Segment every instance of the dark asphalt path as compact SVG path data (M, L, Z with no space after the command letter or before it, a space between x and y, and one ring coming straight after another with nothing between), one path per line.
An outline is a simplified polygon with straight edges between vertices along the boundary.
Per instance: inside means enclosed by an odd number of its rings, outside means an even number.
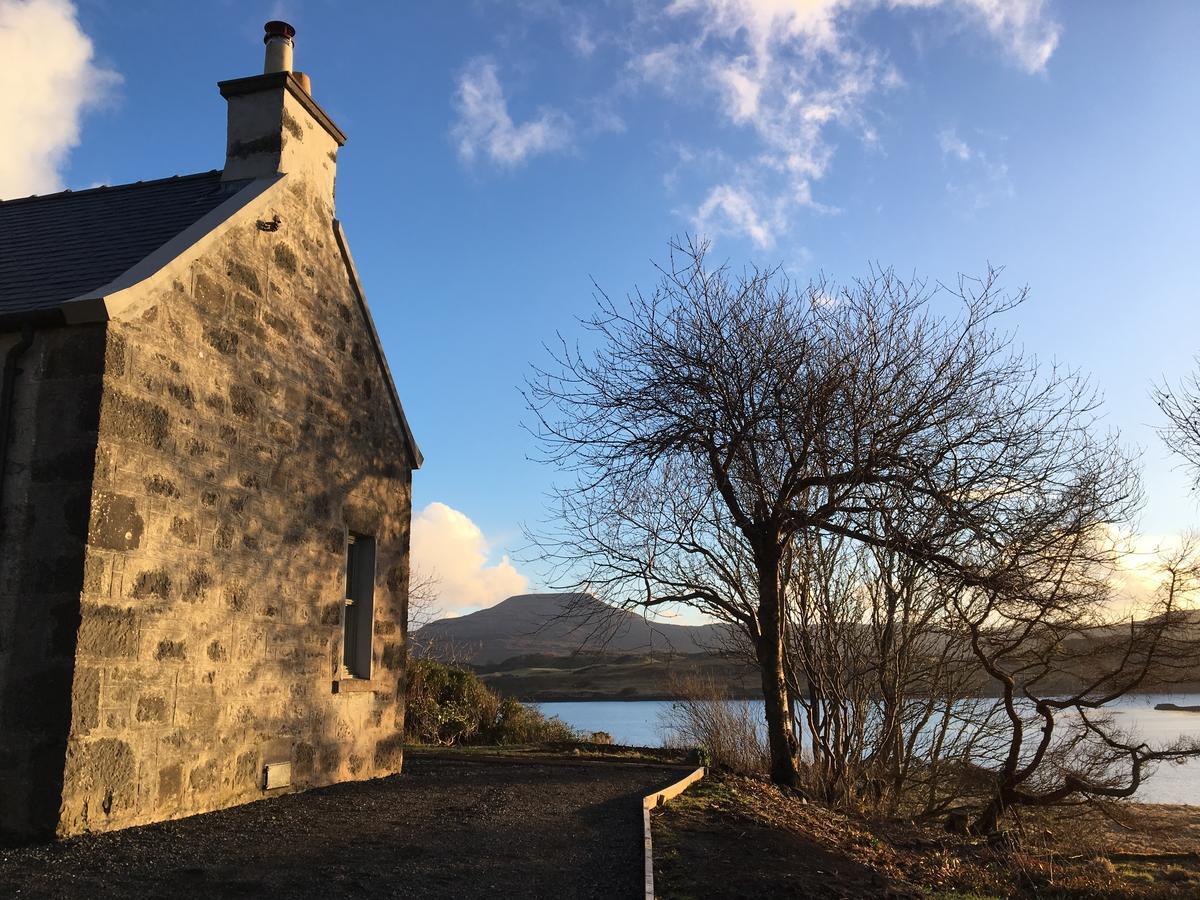
M0 850L0 897L96 900L103 898L267 897L284 898L400 897L405 898L640 898L643 874L641 796L681 778L679 769L612 763L466 761L413 755L406 762L404 775L293 794L177 821L46 844Z

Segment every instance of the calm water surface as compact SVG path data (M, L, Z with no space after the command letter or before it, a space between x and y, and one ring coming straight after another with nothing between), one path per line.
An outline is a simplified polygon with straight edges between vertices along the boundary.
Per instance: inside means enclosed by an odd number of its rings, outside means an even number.
M538 704L544 713L559 717L577 730L609 732L617 743L636 746L657 746L663 743L663 714L670 706L670 701L583 701ZM1200 694L1155 695L1147 694L1128 697L1110 707L1117 724L1136 733L1153 746L1165 745L1182 736L1200 737L1200 713L1158 711L1153 708L1156 703L1170 702L1183 706L1200 705ZM1184 765L1162 764L1138 792L1136 799L1142 802L1200 805L1200 760L1193 760Z

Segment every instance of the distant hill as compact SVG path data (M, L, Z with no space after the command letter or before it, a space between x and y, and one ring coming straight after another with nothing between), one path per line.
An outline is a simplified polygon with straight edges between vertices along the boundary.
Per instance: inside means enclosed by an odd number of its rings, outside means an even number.
M437 620L414 633L416 652L473 667L488 684L504 694L526 700L657 699L671 696L680 680L695 678L715 683L730 697L756 696L758 676L752 663L720 653L730 645L731 627L724 625L687 626L652 622L635 613L614 608L587 594L546 593L514 596L490 608L466 616ZM1071 644L1095 642L1100 658L1113 651L1101 651L1101 643L1125 635L1127 624L1089 629ZM1193 673L1177 672L1176 692L1200 690L1200 668ZM1182 614L1187 637L1200 642L1200 610ZM987 695L996 689L980 671L979 693ZM1075 688L1077 679L1060 672L1061 691ZM1142 690L1157 690L1153 682L1145 683Z
M708 653L680 654L656 653L638 654L576 654L569 657L517 656L500 663L472 667L483 682L502 695L533 702L568 700L652 700L677 699L681 686L715 688L730 699L755 699L761 696L761 677L756 668L743 658L728 658Z
M547 593L513 596L492 607L465 616L436 620L414 633L418 644L429 647L434 655L452 655L456 660L476 666L496 664L517 656L567 657L577 653L648 654L687 655L720 650L727 642L729 627L721 624L690 626L653 622L631 611L616 609L587 594Z

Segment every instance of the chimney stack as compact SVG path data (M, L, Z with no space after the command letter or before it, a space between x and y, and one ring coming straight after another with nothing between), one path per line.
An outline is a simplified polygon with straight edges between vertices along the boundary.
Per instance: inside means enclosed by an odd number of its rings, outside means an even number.
M266 48L265 55L264 74L269 74L275 72L291 72L293 68L293 52L295 31L294 27L287 23L282 21L273 20L266 23L264 41Z
M218 87L229 103L227 149L223 178L227 181L287 174L290 180L304 181L332 212L337 149L345 143L345 136L312 97L308 75L292 71L295 29L286 22L272 21L265 24L265 68L264 74L220 82Z

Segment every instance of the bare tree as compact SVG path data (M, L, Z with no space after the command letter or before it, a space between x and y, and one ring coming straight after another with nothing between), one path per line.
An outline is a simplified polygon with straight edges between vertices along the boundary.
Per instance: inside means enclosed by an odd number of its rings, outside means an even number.
M1038 525L1026 517L1040 512L1042 529L1060 528L1070 509L1090 510L1089 528L1124 522L1131 497L1122 478L1088 481L1111 459L1116 470L1128 462L1113 440L1092 437L1094 399L1083 380L1023 358L992 322L1026 297L1001 292L996 271L949 289L879 270L843 288L821 280L798 289L776 270L752 269L741 275L705 265L705 244L674 244L657 290L620 304L598 291L598 310L587 322L589 350L563 341L528 381L527 395L546 460L564 470L571 482L556 491L553 524L536 538L546 555L560 564L560 582L587 587L617 606L646 608L683 603L738 628L752 648L761 674L773 781L793 787L801 782L792 713L796 687L789 675L790 616L798 549L816 533L894 552L959 585L981 587L1005 576L979 546L1008 546ZM879 529L881 511L918 511L894 516L896 530ZM1072 492L1089 496L1085 505L1067 503Z
M1170 449L1182 458L1190 471L1194 487L1200 488L1200 372L1193 372L1181 381L1178 386L1163 384L1155 387L1153 394L1154 400L1168 420L1168 424L1159 430Z
M436 573L413 568L410 577L408 597L408 636L415 656L428 656L432 655L428 640L421 636L420 632L427 625L441 617L442 610L438 604L440 580Z
M1014 558L1011 584L961 590L953 596L953 606L967 630L973 656L1001 693L998 709L1003 726L991 753L979 754L965 766L969 782L963 792L982 796L982 810L972 829L984 834L994 830L1001 816L1013 807L1059 805L1076 799L1131 798L1155 763L1200 756L1200 742L1186 739L1155 748L1117 726L1104 707L1132 691L1193 677L1200 657L1187 605L1197 590L1196 548L1190 543L1163 559L1164 580L1149 610L1112 613L1111 576L1118 551L1112 538L1094 533L1063 539L1062 553L1054 558L1042 551L1038 561Z

